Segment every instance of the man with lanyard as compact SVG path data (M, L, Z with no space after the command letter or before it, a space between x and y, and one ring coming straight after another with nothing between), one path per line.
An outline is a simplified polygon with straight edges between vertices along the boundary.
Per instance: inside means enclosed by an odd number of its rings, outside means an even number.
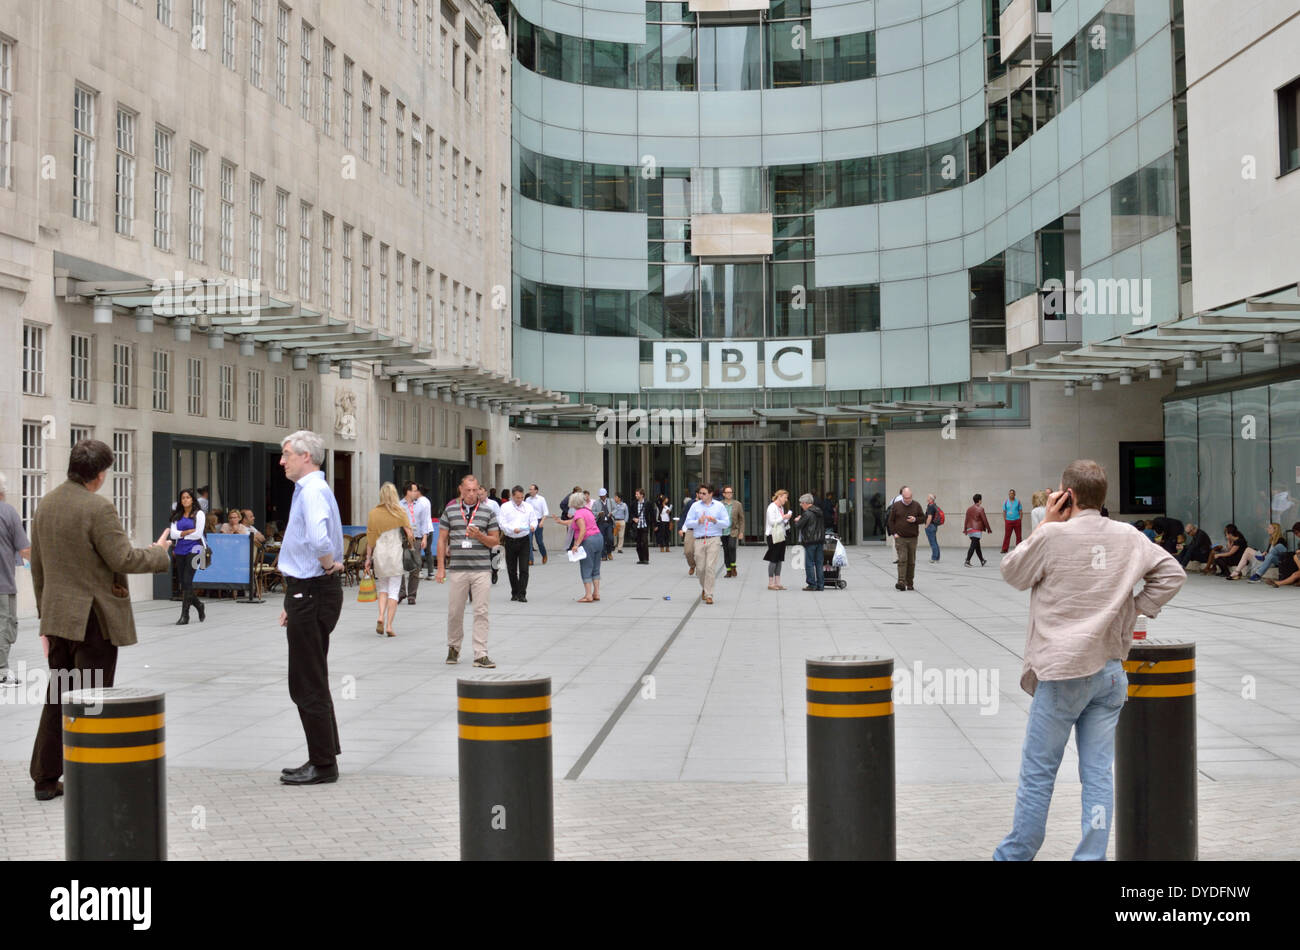
M714 501L712 485L704 484L699 487L700 500L692 505L683 522L683 529L693 532L695 548L695 565L698 570L704 604L711 604L716 570L721 551L721 537L730 530L730 518L728 507L720 501Z
M408 575L403 577L402 587L399 591L398 602L405 598L410 605L415 605L424 556L428 546L428 537L431 533L432 528L429 502L422 496L417 483L410 481L405 486L402 506L407 512L412 528L416 553L422 563Z
M532 484L530 488L526 499L527 503L532 506L537 516L537 524L530 539L529 560L529 565L533 565L532 542L534 541L542 556L542 565L547 564L547 555L543 535L543 523L550 514L546 499L541 495L537 484Z
M472 597L474 614L473 627L474 666L478 668L496 668L486 653L489 628L488 608L490 591L491 550L499 544L499 524L496 516L480 495L481 490L475 475L465 475L460 482L460 497L448 503L441 516L438 547L437 583L446 583L450 577L448 605L448 664L457 664L464 635L463 624L466 601Z
M283 769L280 781L291 786L337 782L337 755L341 752L338 729L330 692L327 659L330 637L342 608L343 537L338 505L321 469L325 452L323 439L312 431L301 430L283 439L280 465L295 486L278 562L285 584L285 600L279 623L287 629L289 693L298 708L307 743L309 760L297 769Z
M635 533L635 543L638 556L637 564L649 564L648 552L650 525L650 516L653 512L653 508L649 504L642 489L636 489L634 503L632 507L631 516Z
M1017 500L1015 490L1011 489L1008 495L1008 500L1004 502L1003 509L1005 524L1005 530L1001 553L1006 554L1009 548L1011 536L1014 531L1017 546L1021 543L1022 508L1021 502Z
M500 527L503 533L507 573L512 592L511 600L526 604L526 592L529 575L527 556L529 548L529 542L538 520L536 510L525 500L523 487L517 485L512 490L512 500L503 506L499 517Z

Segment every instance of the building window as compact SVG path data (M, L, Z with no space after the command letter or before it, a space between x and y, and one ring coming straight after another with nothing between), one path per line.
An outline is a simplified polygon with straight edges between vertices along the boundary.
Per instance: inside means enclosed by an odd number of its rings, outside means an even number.
M334 48L328 41L323 41L322 52L322 97L321 101L322 115L322 133L327 136L332 136L332 122L331 118L332 106L332 67Z
M288 88L287 80L288 70L290 10L281 3L277 10L276 72L275 83L275 92L277 101L282 105L287 106Z
M416 340L421 338L419 283L420 263L414 259L410 261L410 323L409 339Z
M395 171L396 183L399 188L404 186L405 152L405 135L403 131L404 111L402 106L399 102L397 112L397 119L395 135Z
M258 370L249 370L247 378L248 422L254 424L261 424L263 420L261 399L262 387L262 372Z
M299 286L299 296L301 300L308 300L311 296L312 224L312 207L303 201L300 205L300 214L299 229L300 233Z
M441 274L439 278L438 303L438 348L442 353L446 352L448 345L448 315L447 292L448 278Z
M189 357L187 361L187 411L189 415L200 416L204 415L203 402L203 362L201 358Z
M499 249L504 252L507 246L507 234L509 229L507 225L508 219L508 186L502 185L500 189L498 229L499 239Z
M273 423L276 428L282 429L287 428L287 377L277 375L274 379L273 392Z
M94 426L74 425L70 425L70 446L74 446L80 442L85 440L94 438Z
M396 0L396 28L399 37L404 37L404 0Z
M464 161L463 180L463 210L464 224L468 232L471 227L470 205L471 201L471 173L472 163L467 157Z
M439 55L440 79L447 80L447 64L449 59L448 46L449 39L448 32L445 27L440 27L439 32L439 37L440 57Z
M378 301L379 325L381 329L388 329L388 246L380 242L379 249L379 278Z
M371 322L371 244L372 240L370 236L363 234L361 240L361 282L362 316L363 321L368 324Z
M113 454L112 481L113 503L123 528L129 538L133 535L133 477L134 473L132 456L133 444L133 433L129 431L114 430L112 444Z
M323 308L328 311L332 306L332 243L333 217L327 214L322 214L322 257L321 280L321 300Z
M460 284L453 280L451 299L452 316L451 321L451 346L453 355L460 355Z
M219 366L218 389L218 409L219 419L234 421L235 392L234 365L222 364Z
M352 300L352 250L353 228L345 224L342 230L342 273L341 277L343 314L350 319L353 315Z
M220 268L227 272L233 272L234 268L233 254L234 250L235 180L235 166L223 160L220 166L220 221Z
M159 22L170 29L173 25L172 18L172 8L173 0L156 0L156 16Z
M372 92L372 78L363 72L362 76L361 97L361 158L366 161L370 161L370 124L372 108L371 96Z
M275 247L275 279L276 289L283 292L288 290L287 275L287 235L288 193L277 188L276 201Z
M345 56L343 60L343 94L342 117L342 143L345 148L352 148L352 124L353 84L354 62Z
M171 412L170 397L171 353L163 350L154 350L152 356L152 407L154 411Z
M249 280L260 280L262 273L261 259L262 247L262 217L261 198L263 181L255 176L250 176L249 189Z
M379 166L381 173L387 174L388 169L387 126L387 110L388 92L381 87L379 97Z
M433 288L435 280L435 272L431 269L426 269L425 280L425 309L422 339L425 345L431 345L433 338L434 310Z
M301 87L300 94L300 111L301 119L311 122L311 70L313 37L314 29L304 21L301 24L300 49L300 81Z
M74 91L74 142L73 165L73 216L79 220L94 223L94 173L95 151L95 122L97 94L78 85Z
M459 169L460 163L459 150L453 147L451 151L451 207L453 224L459 224L459 204L460 200Z
M22 392L26 395L42 396L46 395L45 386L45 358L46 328L37 324L23 323L23 349Z
M390 402L389 397L379 397L378 426L378 439L382 441L389 440L389 424Z
M119 106L116 115L115 199L114 227L116 233L128 237L133 236L134 210L134 190L136 167L136 114Z
M432 207L434 198L433 181L433 173L434 165L432 149L433 145L433 130L426 125L425 129L424 152L424 168L425 180L424 185L426 206Z
M252 0L252 26L250 46L250 84L259 89L263 88L263 65L265 34L264 11L264 0Z
M1286 174L1300 167L1300 79L1296 79L1278 91L1279 126L1281 146L1281 173Z
M395 268L395 321L394 328L397 335L401 336L404 332L405 273L406 263L405 255L398 251L396 255Z
M70 339L70 397L73 401L90 402L90 375L92 338L88 335L73 333Z
M482 171L475 165L474 174L474 232L476 239L481 239L481 214L482 192Z
M426 65L431 68L434 66L434 55L433 50L434 36L433 19L434 21L433 4L433 0L427 0L425 24L425 53Z
M396 425L396 441L402 442L406 441L406 403L400 400L395 400L394 402Z
M191 144L189 152L189 199L188 203L189 223L188 255L191 260L202 262L204 258L204 247L205 167L206 151L197 145Z
M223 0L222 62L224 66L232 71L236 70L236 54L237 4L236 0Z
M191 44L194 49L206 50L206 0L191 0Z
M0 35L0 188L9 189L13 188L12 167L12 104L14 87L13 78L13 69L15 43Z
M32 519L39 501L45 492L46 480L46 471L42 422L24 420L22 424L22 479L21 514L24 531L30 535Z
M132 395L134 358L133 345L126 343L114 343L112 368L113 376L113 405L119 407L132 407Z
M298 380L298 429L311 429L312 417L312 389L310 380Z
M172 231L171 212L173 156L173 133L159 126L155 126L154 151L155 166L153 192L154 202L154 247L164 251L172 251Z
M447 170L447 156L448 144L446 138L439 138L439 148L438 152L439 172L438 202L443 215L446 216L447 212L446 190Z

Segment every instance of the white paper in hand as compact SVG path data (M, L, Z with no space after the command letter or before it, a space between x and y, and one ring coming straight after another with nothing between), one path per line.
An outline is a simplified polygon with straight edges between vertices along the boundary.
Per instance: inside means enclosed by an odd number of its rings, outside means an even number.
M568 552L568 558L570 562L576 562L586 558L586 553L585 548L579 547L576 551L571 549Z

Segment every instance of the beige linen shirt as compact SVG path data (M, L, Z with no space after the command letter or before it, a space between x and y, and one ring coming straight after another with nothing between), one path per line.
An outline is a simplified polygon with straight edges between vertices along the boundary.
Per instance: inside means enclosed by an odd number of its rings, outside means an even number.
M1068 521L1044 523L1000 562L1003 578L1019 591L1032 587L1027 641L1021 687L1032 696L1039 680L1062 680L1088 676L1100 671L1109 659L1125 659L1131 646L1134 621L1138 614L1154 618L1186 581L1185 571L1169 553L1128 524L1101 517L1097 509L1078 510ZM1133 593L1140 580L1144 586Z

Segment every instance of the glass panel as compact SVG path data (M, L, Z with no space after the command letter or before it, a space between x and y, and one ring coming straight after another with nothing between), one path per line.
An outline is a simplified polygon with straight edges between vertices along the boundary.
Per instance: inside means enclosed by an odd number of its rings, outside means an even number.
M1268 387L1260 387L1232 393L1233 463L1233 519L1252 546L1259 550L1266 540L1270 518L1269 425Z
M1287 531L1300 516L1300 478L1296 478L1300 471L1300 380L1293 380L1270 386L1272 462L1274 481L1271 487L1272 497L1272 520L1277 521ZM1300 543L1300 538L1295 538L1292 550Z
M1165 434L1166 512L1183 523L1200 523L1198 499L1197 454L1197 400L1189 399L1164 404Z
M658 28L662 36L660 47L661 74L659 81L662 89L668 90L686 91L695 89L695 64L693 51L694 29L688 26L665 25Z
M701 309L703 320L702 336L709 337L736 338L759 337L763 336L764 294L764 266L760 264L715 264L701 266Z
M875 284L825 288L819 292L819 307L818 334L876 331L880 329L880 287Z
M759 168L703 168L692 171L692 213L703 214L742 213L753 213L765 211L765 193L763 182L763 170Z
M1231 468L1232 444L1232 423L1229 394L1201 397L1198 401L1198 437L1199 507L1202 526L1216 544L1224 540L1223 526L1232 521L1232 502L1233 498Z
M584 72L585 82L591 85L613 88L626 88L635 87L634 77L635 73L634 52L637 48L623 43L589 40L584 40L583 44L584 50Z
M699 81L700 89L708 91L735 91L761 88L761 34L758 25L702 27L698 30L700 74Z
M814 332L814 321L813 302L814 298L813 263L776 263L772 264L773 309L771 337L792 337L811 336Z
M670 265L662 267L664 290L663 294L665 323L664 336L672 338L693 338L699 335L696 313L695 284L695 266Z

